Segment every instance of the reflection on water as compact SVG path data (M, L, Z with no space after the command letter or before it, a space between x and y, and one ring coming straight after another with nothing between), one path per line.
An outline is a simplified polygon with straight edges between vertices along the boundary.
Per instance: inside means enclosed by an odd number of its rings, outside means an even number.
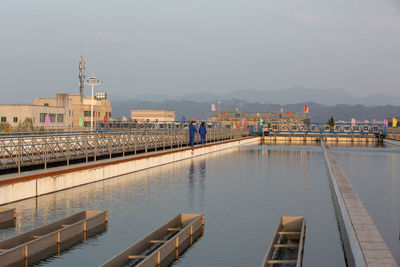
M400 222L400 167L399 146L395 147L392 146L383 151L379 149L375 152L370 150L366 153L359 153L359 149L351 149L336 151L335 153L339 162L359 196L383 237L396 260L400 265L400 242L399 238Z
M307 233L304 257L304 266L345 266L340 238L338 230L323 158L319 148L305 147L292 150L278 150L260 146L255 146L220 152L151 169L55 193L9 205L17 208L17 214L20 224L19 229L13 228L4 231L7 237L59 219L85 209L109 210L109 225L108 232L95 237L66 251L60 256L52 257L40 265L75 266L97 266L109 259L181 212L205 213L205 234L173 265L178 266L256 266L260 265L280 218L281 215L307 216Z

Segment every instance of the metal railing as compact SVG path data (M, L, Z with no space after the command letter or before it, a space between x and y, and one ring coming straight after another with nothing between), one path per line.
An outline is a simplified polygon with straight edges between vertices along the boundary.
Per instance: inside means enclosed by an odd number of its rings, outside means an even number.
M169 131L125 131L90 133L49 134L43 135L13 136L6 136L0 137L0 170L15 168L20 172L22 167L42 164L45 170L49 163L60 162L64 162L68 165L75 160L96 161L98 157L106 158L104 157L122 156L144 152L162 150L173 148L180 148L189 144L189 135L188 130L173 130ZM206 136L206 143L235 139L247 136L251 133L246 129L236 129L218 128L209 130ZM196 133L195 143L200 143L200 136Z

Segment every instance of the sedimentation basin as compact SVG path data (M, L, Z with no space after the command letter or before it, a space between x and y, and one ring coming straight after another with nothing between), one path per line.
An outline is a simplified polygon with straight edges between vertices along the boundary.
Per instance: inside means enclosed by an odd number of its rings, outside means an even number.
M254 145L235 148L134 173L6 205L17 208L17 227L3 231L6 238L72 214L83 209L109 210L109 227L108 231L45 261L41 261L40 265L75 266L97 266L103 263L168 220L174 215L182 212L203 213L207 219L204 235L176 262L174 266L259 266L275 231L276 225L282 215L307 216L307 234L304 257L304 266L346 266L326 169L320 146L288 147Z

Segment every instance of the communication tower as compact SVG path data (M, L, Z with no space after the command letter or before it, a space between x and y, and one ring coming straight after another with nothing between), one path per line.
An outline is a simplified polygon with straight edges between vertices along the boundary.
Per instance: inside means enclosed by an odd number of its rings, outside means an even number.
M85 84L86 72L86 58L81 54L80 58L79 59L79 88L81 97L81 101L83 101L83 97Z

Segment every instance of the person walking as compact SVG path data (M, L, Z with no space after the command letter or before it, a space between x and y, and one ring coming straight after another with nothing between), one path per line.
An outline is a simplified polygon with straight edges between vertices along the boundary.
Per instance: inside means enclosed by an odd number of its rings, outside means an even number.
M202 122L200 127L199 128L199 132L201 140L201 144L204 145L205 143L206 136L207 130L204 122Z
M195 127L195 123L193 120L189 126L189 132L190 142L190 146L193 147L194 145L194 141L197 130L196 125Z

